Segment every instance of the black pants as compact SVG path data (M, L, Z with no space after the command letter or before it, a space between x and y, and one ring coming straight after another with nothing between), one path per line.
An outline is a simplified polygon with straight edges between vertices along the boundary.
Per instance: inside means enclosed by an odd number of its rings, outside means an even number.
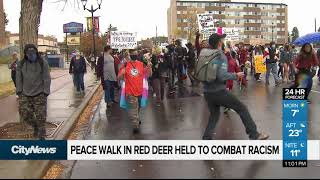
M241 119L246 129L246 132L252 140L257 138L259 134L257 131L256 125L251 116L247 108L244 104L239 101L240 100L228 91L226 90L222 90L217 92L211 93L205 93L205 98L207 102L210 113L209 121L206 129L203 136L206 137L211 137L211 136L218 121L220 116L220 108L221 106L235 110L240 116Z
M16 88L16 71L11 71L11 78L14 83L14 84Z

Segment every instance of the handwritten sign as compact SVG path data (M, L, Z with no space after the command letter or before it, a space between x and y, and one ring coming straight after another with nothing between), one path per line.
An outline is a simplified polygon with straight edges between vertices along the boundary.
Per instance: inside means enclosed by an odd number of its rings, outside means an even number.
M255 57L254 55L255 69L256 73L265 73L267 72L266 67L266 65L264 63L264 59L262 55L256 55Z
M199 27L199 32L202 34L204 34L209 31L213 31L214 27L214 20L212 14L197 14L198 25Z
M223 28L222 31L224 32L222 33L227 35L225 39L225 41L238 41L240 40L239 33L240 35L240 30L237 28Z
M134 33L122 31L111 31L111 48L116 49L133 49L137 47L137 34L136 32Z

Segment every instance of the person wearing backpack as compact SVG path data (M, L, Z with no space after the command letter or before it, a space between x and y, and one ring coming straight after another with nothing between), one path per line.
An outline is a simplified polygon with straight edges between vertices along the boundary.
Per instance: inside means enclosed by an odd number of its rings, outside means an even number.
M275 85L278 86L282 83L281 82L279 79L277 72L277 60L280 58L277 55L277 51L276 46L274 42L271 42L270 45L270 47L268 47L265 49L264 56L266 59L266 66L267 70L266 75L266 85L268 86L270 84L269 81L270 73L272 73L275 81Z
M208 124L202 138L204 140L210 140L213 138L211 136L218 121L220 116L220 106L232 109L239 114L248 134L250 139L255 140L264 140L270 137L269 136L258 132L256 125L251 116L246 106L235 96L230 92L226 90L226 80L236 80L241 78L244 76L244 72L232 73L228 73L228 62L227 58L222 50L222 47L224 43L225 34L218 35L220 34L214 33L209 38L209 42L210 48L205 48L201 50L196 67L195 77L204 84L204 96L207 102L210 113Z
M25 122L32 126L34 130L33 136L41 140L45 140L46 133L45 124L47 116L47 97L50 93L51 78L50 75L48 62L46 60L42 59L35 45L31 44L27 44L24 49L24 57L19 63L18 61L16 76L16 84L17 86L16 91L19 98L19 111L20 117L22 122Z

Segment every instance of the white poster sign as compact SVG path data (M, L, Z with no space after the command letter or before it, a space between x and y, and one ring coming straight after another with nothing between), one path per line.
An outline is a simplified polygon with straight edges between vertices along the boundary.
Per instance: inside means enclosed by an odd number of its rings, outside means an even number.
M225 41L239 41L240 39L240 30L237 28L223 28L222 31L224 32L222 33L227 35L225 39Z
M199 32L202 34L206 34L208 31L212 31L214 28L214 20L212 14L197 14L198 24L199 28Z
M134 33L123 31L111 31L111 48L116 49L133 49L137 47L137 34L135 31Z

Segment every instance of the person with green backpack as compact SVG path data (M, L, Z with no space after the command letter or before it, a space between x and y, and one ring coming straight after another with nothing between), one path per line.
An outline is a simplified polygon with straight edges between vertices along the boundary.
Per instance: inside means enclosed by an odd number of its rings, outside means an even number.
M230 92L226 90L226 80L236 80L241 78L244 76L244 72L232 73L228 73L228 62L227 58L222 50L224 42L225 34L220 34L214 33L209 38L209 48L202 49L199 55L197 65L196 63L195 78L203 83L204 87L204 96L207 102L210 113L209 121L206 129L203 135L202 140L211 140L214 129L219 119L220 115L220 107L223 107L232 109L239 114L248 134L250 139L255 140L264 140L269 138L269 136L258 132L256 125L251 116L246 106L235 96Z

